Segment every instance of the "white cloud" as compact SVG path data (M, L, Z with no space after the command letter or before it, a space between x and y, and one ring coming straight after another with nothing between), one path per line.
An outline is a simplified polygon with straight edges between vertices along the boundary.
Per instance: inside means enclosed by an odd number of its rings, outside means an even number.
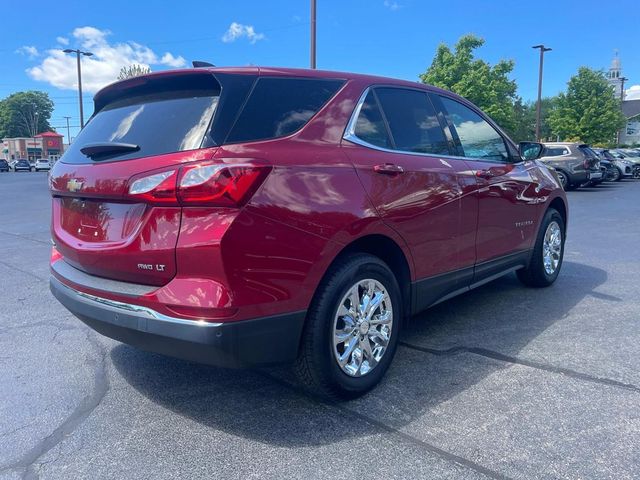
M252 25L244 25L236 22L232 22L228 29L222 37L222 41L226 43L230 43L234 41L243 37L246 37L251 44L255 44L256 42L265 38L265 35L261 33L257 33Z
M631 88L625 90L625 100L639 100L640 98L640 85L634 85L630 87Z
M56 39L57 42L62 45L67 46L69 43L69 39L65 37L59 36Z
M23 46L18 49L15 52L29 57L31 60L39 55L39 53L36 47L32 46Z
M174 57L171 53L167 52L161 57L160 63L175 68L183 67L186 63L185 59L182 56Z
M93 93L116 80L121 68L136 64L150 68L154 65L165 65L171 67L180 67L186 65L184 57L167 52L160 56L147 46L131 41L120 43L111 43L107 40L111 32L90 26L75 28L72 34L74 40L81 49L94 53L92 57L82 56L82 71L83 89ZM57 88L73 90L77 88L76 55L69 55L56 48L46 51L46 56L38 66L27 69L28 75L33 79L46 82ZM58 37L58 43L64 43L59 40L65 37Z
M401 8L401 6L397 1L393 0L384 0L384 6L392 11L396 11Z

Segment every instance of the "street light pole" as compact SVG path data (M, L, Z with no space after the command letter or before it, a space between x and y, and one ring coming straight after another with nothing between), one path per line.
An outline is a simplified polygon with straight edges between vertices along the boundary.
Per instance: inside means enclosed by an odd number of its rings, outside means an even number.
M311 0L310 40L310 69L316 69L316 0Z
M81 129L84 128L83 106L82 93L81 65L81 55L86 56L91 56L94 54L90 52L85 52L78 49L66 49L62 51L65 53L75 53L77 58L77 67L78 83L79 103L80 123Z
M538 91L536 111L536 141L540 141L541 133L540 134L541 126L541 107L542 87L543 71L544 57L544 53L553 49L548 48L541 44L531 47L540 50L539 76L538 81Z

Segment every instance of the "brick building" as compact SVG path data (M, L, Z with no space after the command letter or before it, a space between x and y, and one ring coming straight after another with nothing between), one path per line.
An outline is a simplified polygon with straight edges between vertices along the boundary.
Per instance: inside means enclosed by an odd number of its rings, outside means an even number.
M11 160L24 158L32 162L40 158L48 158L54 161L60 158L64 150L63 140L64 136L54 132L45 132L32 137L6 138L2 140L2 147L0 151L0 158Z

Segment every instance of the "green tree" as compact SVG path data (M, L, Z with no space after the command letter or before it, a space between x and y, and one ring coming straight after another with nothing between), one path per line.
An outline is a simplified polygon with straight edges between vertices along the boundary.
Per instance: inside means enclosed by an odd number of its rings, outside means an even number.
M150 68L146 66L137 64L134 64L127 67L122 67L116 80L122 80L138 76L147 74L151 72Z
M617 131L624 126L625 120L620 108L620 101L616 97L613 90L608 83L603 72L594 70L587 67L581 67L578 71L569 81L566 93L562 93L558 96L556 108L552 111L549 120L552 130L564 140L577 140L592 144L612 142Z
M427 71L419 76L422 82L450 90L466 98L475 104L490 116L502 127L509 132L516 130L516 120L514 112L514 106L518 100L516 93L516 83L508 77L514 67L514 62L510 60L502 60L493 66L482 60L474 58L474 50L484 45L484 40L473 35L469 34L460 38L456 44L454 53L446 44L440 44L433 60Z
M536 101L523 102L520 98L514 104L514 117L515 127L508 132L514 141L535 141L536 107ZM556 105L557 97L547 97L542 99L541 104L541 129L540 131L542 140L554 140L556 137L549 123L549 117Z
M53 111L54 105L47 93L39 91L27 91L25 92L17 92L0 101L0 138L23 137L31 137L39 133L52 130L49 121Z

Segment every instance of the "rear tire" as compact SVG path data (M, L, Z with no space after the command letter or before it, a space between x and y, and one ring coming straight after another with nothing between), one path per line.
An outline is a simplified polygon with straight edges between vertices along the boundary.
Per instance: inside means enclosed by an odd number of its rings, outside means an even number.
M568 177L564 172L560 170L556 170L556 173L559 179L561 186L565 191L569 189L570 187Z
M621 170L617 167L614 167L613 172L611 176L610 181L615 182L619 182L622 178L623 174Z
M549 208L544 217L539 230L529 265L525 268L517 271L517 276L522 283L528 286L538 288L547 287L554 283L561 269L563 260L565 237L565 225L562 217L556 209Z
M294 367L299 380L312 393L328 399L347 399L359 397L374 388L385 374L395 354L403 315L403 305L398 282L389 267L377 257L366 254L355 254L338 260L329 270L315 295L307 315L299 356Z

